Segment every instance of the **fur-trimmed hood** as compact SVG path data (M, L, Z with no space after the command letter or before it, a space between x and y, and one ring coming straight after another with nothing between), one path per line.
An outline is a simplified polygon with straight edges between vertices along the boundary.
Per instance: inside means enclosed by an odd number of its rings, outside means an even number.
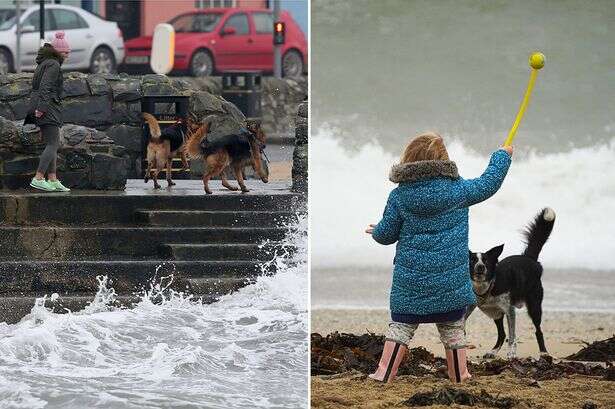
M454 179L459 178L457 167L454 161L440 160L428 160L394 165L391 170L389 176L390 181L396 183L409 182L413 182L443 177Z
M35 61L38 64L48 59L54 59L58 61L61 65L64 59L63 59L62 55L49 44L45 43L42 47L39 48L37 56Z

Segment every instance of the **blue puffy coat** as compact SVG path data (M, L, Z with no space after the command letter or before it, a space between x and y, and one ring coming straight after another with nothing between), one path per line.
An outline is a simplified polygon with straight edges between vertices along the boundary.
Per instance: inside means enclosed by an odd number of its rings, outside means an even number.
M509 154L503 150L495 151L486 170L479 178L467 180L459 177L455 163L450 161L422 161L396 165L391 169L390 180L400 185L390 193L382 219L373 230L373 238L379 243L387 245L397 242L392 285L390 296L391 313L423 315L446 312L459 309L476 303L469 272L468 223L468 207L483 201L495 194L500 187L508 171L511 161Z

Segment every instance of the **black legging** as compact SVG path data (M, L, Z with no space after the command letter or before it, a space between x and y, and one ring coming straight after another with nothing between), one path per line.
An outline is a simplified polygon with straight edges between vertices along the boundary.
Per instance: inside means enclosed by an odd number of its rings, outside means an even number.
M42 125L40 127L46 146L40 157L39 164L37 171L43 173L43 174L48 173L56 174L56 161L59 144L59 127L55 125Z

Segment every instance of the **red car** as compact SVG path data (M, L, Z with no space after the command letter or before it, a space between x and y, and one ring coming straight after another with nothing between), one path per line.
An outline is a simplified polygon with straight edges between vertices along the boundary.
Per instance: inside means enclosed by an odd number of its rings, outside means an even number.
M207 76L217 72L236 70L259 70L265 72L273 72L273 13L265 9L211 8L178 15L169 22L175 29L175 51L174 70L187 70L192 76ZM303 32L288 12L282 11L279 19L285 23L286 30L285 43L282 47L282 70L284 76L299 76L307 70L307 43ZM149 60L151 52L152 36L145 36L125 41L126 56L124 60L125 70L132 71L141 68L149 71Z

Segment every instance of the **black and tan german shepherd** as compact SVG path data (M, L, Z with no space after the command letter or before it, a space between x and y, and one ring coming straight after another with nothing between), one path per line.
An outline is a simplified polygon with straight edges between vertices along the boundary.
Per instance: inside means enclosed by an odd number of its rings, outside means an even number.
M169 187L175 185L172 179L172 161L174 157L179 156L182 162L182 170L188 169L188 163L186 155L182 148L186 140L186 135L188 131L190 119L180 119L174 124L161 131L160 125L155 117L148 113L143 113L143 117L147 125L148 135L147 155L146 157L148 165L144 178L144 182L148 183L150 176L153 180L155 190L161 187L158 183L158 176L159 172L166 168L166 178Z
M261 154L265 146L266 136L259 123L254 122L248 123L246 131L236 135L230 135L224 138L225 142L209 143L207 139L210 123L209 121L191 130L183 149L190 159L203 159L204 169L202 180L206 194L213 194L208 184L209 180L214 177L220 176L223 186L232 191L240 190L245 193L249 191L244 182L244 168L250 165L264 183L268 183L268 171L262 164ZM230 184L225 174L226 168L231 168L239 185L239 188Z

